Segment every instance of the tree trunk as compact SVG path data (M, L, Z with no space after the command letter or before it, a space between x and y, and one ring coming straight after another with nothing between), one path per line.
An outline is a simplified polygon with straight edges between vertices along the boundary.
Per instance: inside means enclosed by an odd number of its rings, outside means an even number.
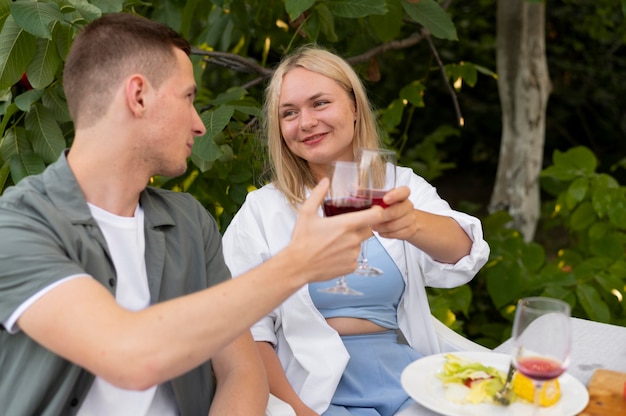
M540 213L540 196L539 175L542 169L542 164L545 136L545 123L547 103L551 88L545 51L545 4L531 3L524 0L497 0L497 42L496 61L498 77L498 85L502 111L502 138L496 179L489 207L489 211L507 210L513 219L513 226L520 231L527 242L533 239Z

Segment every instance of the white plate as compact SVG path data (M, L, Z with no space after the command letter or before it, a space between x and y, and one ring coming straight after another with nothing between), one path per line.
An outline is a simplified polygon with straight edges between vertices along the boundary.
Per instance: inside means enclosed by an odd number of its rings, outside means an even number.
M412 398L423 406L441 414L448 416L523 416L532 415L532 405L520 401L516 401L507 407L493 404L461 404L448 401L445 397L444 385L436 375L442 371L445 360L445 354L435 354L415 361L405 368L401 376L401 382L403 387ZM555 405L541 409L538 416L572 416L577 414L585 408L589 400L588 390L576 379L566 373L559 378L561 393L561 398ZM457 356L505 371L508 371L511 355L487 352L453 352Z

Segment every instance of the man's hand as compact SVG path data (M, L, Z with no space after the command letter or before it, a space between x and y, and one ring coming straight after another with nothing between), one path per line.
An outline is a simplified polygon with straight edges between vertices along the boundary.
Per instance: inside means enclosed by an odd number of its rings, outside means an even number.
M310 196L301 206L293 233L291 243L288 248L296 258L307 265L310 272L306 282L327 280L353 271L356 267L356 261L360 248L360 242L371 235L371 227L381 221L383 211L381 207L375 206L366 210L329 217L320 217L319 208L328 190L329 184L328 179L324 177L312 191Z

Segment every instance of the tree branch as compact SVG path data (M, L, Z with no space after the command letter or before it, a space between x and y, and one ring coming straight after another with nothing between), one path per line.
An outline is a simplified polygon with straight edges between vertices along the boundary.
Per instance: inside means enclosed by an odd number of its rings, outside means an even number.
M422 28L421 30L412 34L404 39L396 40L375 47L361 54L346 58L346 61L353 65L365 63L378 56L388 51L393 50L405 49L415 45L426 39L436 60L449 93L451 95L459 126L463 126L464 120L461 112L456 93L448 80L445 69L430 35L426 29ZM261 83L264 79L270 77L275 70L263 67L251 59L227 52L208 51L193 47L191 54L196 55L203 56L203 62L220 66L244 73L255 73L260 76L247 83L243 87L247 89Z
M425 37L437 62L445 84L452 98L453 103L457 117L458 125L462 128L464 124L464 120L461 112L456 93L448 80L447 73L446 75L445 67L442 62L435 46L430 35L427 34Z

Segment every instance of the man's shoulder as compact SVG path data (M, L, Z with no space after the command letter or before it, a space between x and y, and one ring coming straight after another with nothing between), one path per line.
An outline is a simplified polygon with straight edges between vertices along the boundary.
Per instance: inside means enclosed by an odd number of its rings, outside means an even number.
M188 193L150 186L147 186L144 191L149 197L159 201L163 201L165 203L172 202L187 201L192 200L197 201L192 195Z
M169 218L177 222L184 218L195 218L196 220L200 218L210 217L205 207L192 195L188 193L153 187L147 187L142 194L140 198L140 202L147 216L158 222L167 223Z

